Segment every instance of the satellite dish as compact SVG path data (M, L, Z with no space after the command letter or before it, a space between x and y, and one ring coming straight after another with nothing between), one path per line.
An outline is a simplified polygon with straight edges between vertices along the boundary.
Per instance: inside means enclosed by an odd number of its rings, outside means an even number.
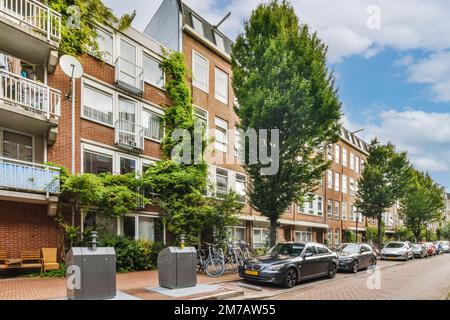
M83 73L83 68L81 64L75 57L68 55L64 55L60 57L60 64L62 69L64 73L72 79L78 79L82 77Z

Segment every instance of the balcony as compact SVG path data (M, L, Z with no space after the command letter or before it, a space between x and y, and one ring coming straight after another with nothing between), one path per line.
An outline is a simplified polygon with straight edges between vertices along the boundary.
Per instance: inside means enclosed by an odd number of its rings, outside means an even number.
M125 90L130 93L138 96L142 96L144 89L144 72L143 68L123 58L118 57L115 64L115 79L117 86Z
M0 0L0 43L2 43L2 50L28 61L32 63L41 63L49 59L50 51L58 48L61 37L61 15L47 6L35 0Z
M55 197L60 191L60 172L59 168L0 157L0 199L9 200L19 200L25 202L46 202L51 201L55 201Z
M144 128L139 125L129 121L120 119L116 122L115 129L115 143L117 147L136 153L142 153L144 150Z
M3 126L30 133L43 135L49 131L51 127L56 127L60 116L61 92L43 84L22 77L0 69L0 126Z

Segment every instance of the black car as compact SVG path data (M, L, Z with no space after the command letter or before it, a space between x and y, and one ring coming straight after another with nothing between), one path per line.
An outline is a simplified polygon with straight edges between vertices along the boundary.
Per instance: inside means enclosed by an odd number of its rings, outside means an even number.
M361 243L347 243L341 245L337 251L338 259L338 269L341 270L350 271L356 273L360 270L368 267L377 263L377 258L376 254L370 245Z
M334 278L337 271L337 265L338 261L336 253L334 253L325 246L318 243L308 242L310 243L280 243L273 247L266 255L244 261L244 265L239 268L239 274L241 278L251 281L283 285L288 288L295 286L299 281L323 276L327 276L330 278Z

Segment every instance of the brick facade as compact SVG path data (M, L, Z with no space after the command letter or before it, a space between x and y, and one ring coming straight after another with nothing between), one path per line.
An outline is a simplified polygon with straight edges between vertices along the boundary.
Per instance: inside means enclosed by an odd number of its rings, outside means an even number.
M47 205L41 205L4 201L0 201L0 248L7 251L8 257L20 257L21 250L38 249L48 247L57 247L58 243L59 235L57 223L54 218L47 215Z

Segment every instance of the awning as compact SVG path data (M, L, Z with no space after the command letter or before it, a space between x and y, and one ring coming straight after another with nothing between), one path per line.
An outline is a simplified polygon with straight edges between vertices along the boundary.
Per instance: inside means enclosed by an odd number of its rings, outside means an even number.
M277 221L281 224L288 225L300 226L311 227L328 229L330 227L326 224L318 223L314 222L302 221L297 221L285 219L280 219ZM268 218L263 216L249 215L241 215L240 214L239 219L247 221L265 222L269 223L269 222Z

